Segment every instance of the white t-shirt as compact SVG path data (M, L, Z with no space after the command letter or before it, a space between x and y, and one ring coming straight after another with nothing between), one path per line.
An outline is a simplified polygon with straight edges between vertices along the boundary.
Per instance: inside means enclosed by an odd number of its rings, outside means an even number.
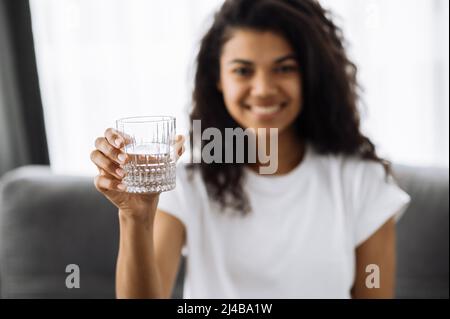
M188 257L184 285L184 298L349 298L355 275L355 248L366 240L392 216L399 218L409 204L410 197L390 179L386 182L384 169L380 163L341 156L320 155L308 145L303 161L288 174L276 176L260 175L248 169L245 170L244 188L248 195L252 211L246 215L221 212L217 203L208 199L206 188L198 170L190 181L184 164L177 167L177 185L175 190L161 194L158 208L176 217L186 226L187 241L182 253Z

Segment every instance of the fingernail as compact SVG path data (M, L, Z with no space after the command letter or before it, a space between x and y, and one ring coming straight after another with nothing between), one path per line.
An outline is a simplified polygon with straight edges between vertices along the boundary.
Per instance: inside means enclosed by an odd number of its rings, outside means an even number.
M124 171L120 168L119 167L116 171L116 172L120 177L124 177Z
M122 153L121 152L118 156L119 161L124 162L126 158L126 155Z
M121 139L119 138L118 137L115 141L115 145L118 147L122 146L121 145Z
M127 188L126 185L122 184L118 184L117 188L123 191L126 191Z

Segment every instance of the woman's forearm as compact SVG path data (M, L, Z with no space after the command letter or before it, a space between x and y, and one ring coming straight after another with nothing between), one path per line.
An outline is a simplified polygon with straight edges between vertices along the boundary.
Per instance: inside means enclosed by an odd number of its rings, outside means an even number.
M154 250L153 239L153 218L145 221L130 217L119 211L120 238L116 274L116 292L117 298L162 298L162 288L160 275L157 267Z

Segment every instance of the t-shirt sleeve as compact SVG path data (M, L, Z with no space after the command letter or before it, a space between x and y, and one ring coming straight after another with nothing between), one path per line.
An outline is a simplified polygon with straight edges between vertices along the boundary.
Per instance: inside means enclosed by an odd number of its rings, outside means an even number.
M380 163L364 161L360 161L354 168L351 173L353 184L352 190L353 196L353 201L354 233L355 247L360 245L372 235L386 222L393 217L397 222L405 211L410 202L410 196L398 186L391 175L386 175L384 167Z

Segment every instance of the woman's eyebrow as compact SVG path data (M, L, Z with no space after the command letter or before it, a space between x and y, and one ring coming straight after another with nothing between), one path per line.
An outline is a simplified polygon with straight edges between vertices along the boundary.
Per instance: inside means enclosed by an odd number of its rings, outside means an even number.
M295 54L289 54L278 58L274 60L274 63L277 64L281 63L287 60L291 60L292 59L296 61L297 59ZM253 64L253 62L248 60L240 59L234 59L227 63L229 64L238 63L238 64L251 65Z
M274 60L274 63L277 64L281 63L287 60L293 59L293 60L297 61L296 55L291 53L291 54L286 55L281 57Z
M235 59L231 60L228 64L236 63L248 65L252 65L254 63L252 62L247 60L239 59Z

